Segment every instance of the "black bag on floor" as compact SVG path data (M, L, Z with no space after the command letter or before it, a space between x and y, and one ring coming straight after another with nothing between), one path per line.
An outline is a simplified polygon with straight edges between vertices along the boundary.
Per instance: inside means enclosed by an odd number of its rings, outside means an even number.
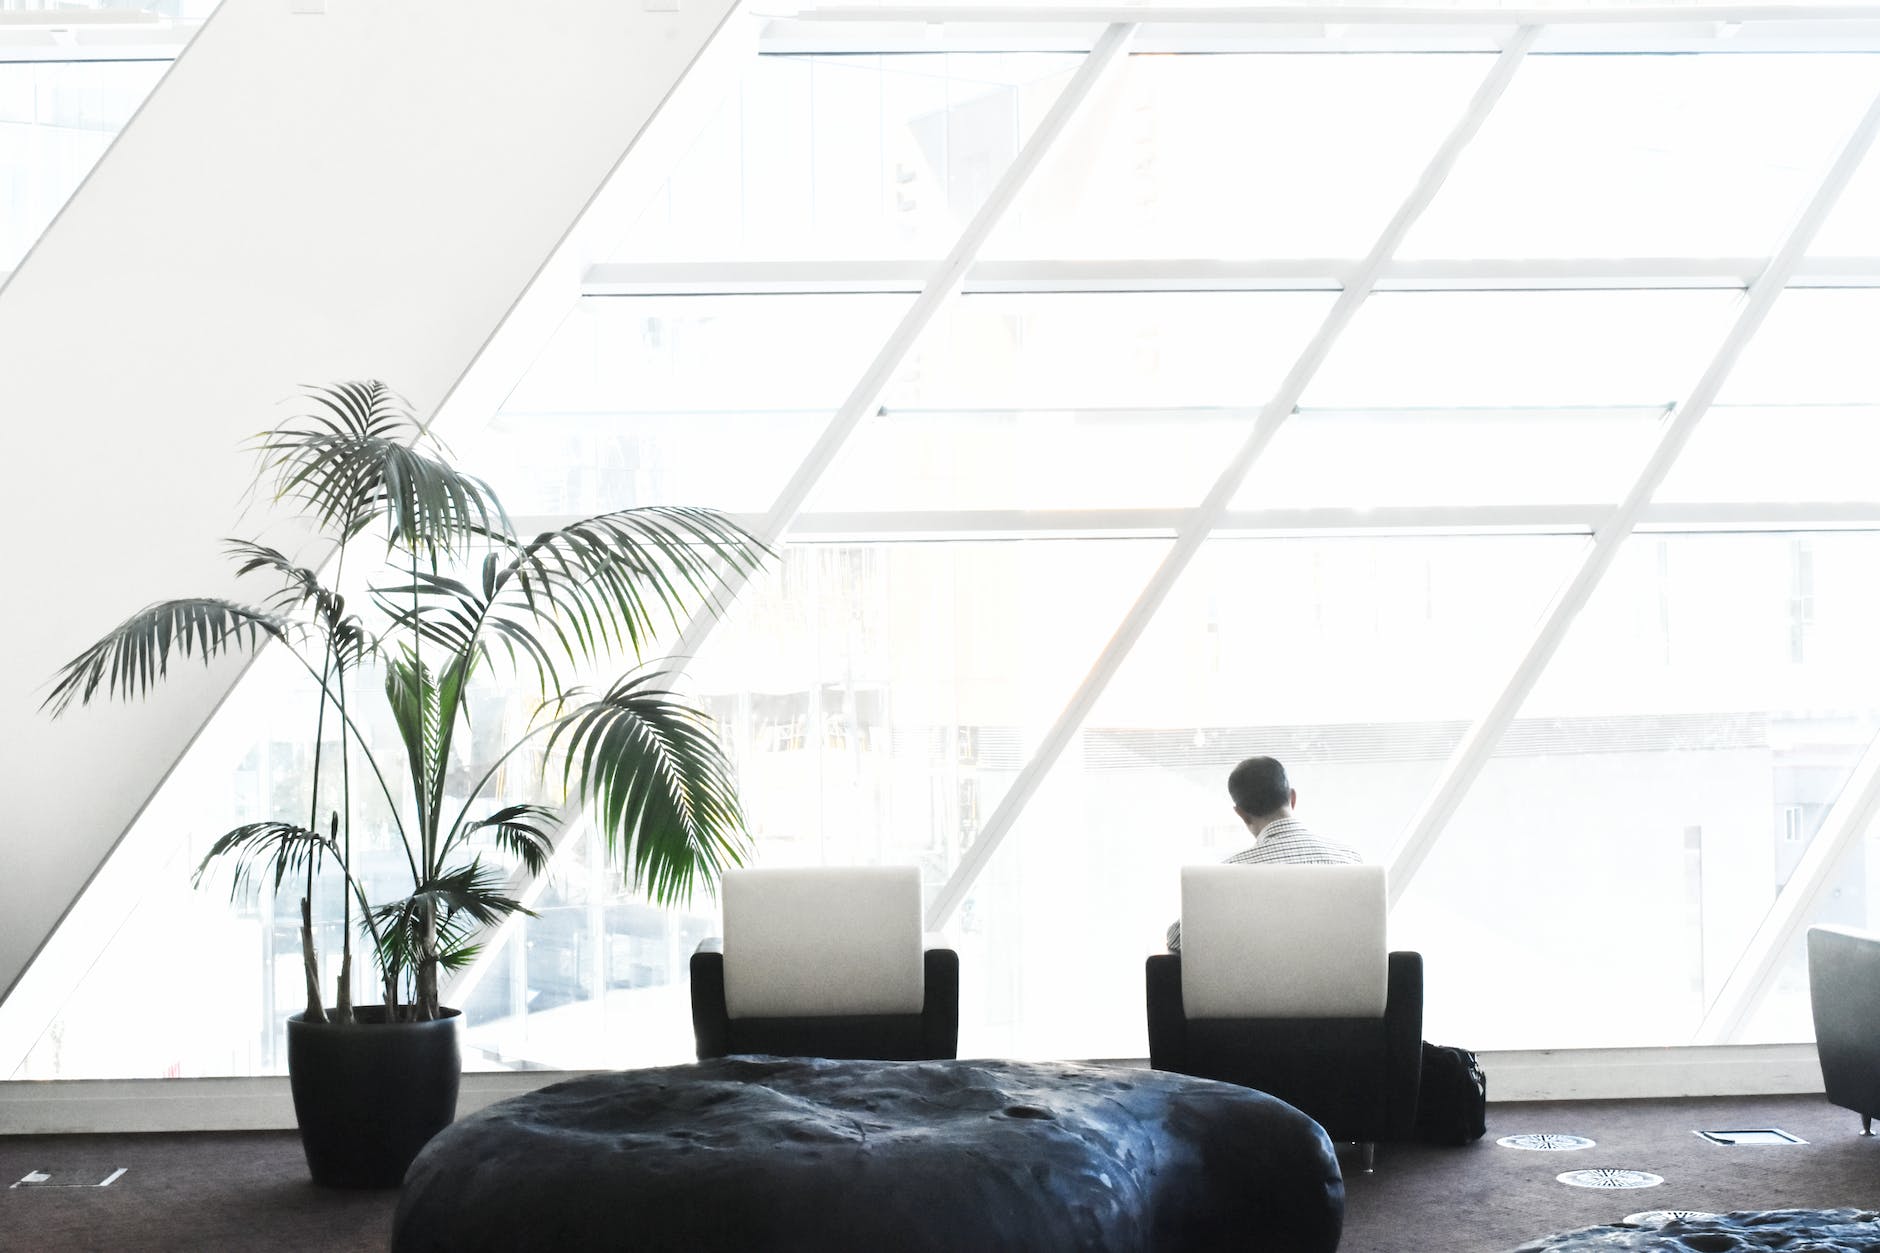
M1422 1046L1420 1092L1415 1127L1415 1139L1425 1143L1460 1146L1481 1138L1485 1133L1486 1080L1475 1054L1463 1048L1432 1045L1425 1041Z

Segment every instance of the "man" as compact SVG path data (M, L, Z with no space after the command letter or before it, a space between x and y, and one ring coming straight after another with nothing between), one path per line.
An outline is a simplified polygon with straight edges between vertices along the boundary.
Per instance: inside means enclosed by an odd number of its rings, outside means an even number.
M1227 786L1234 810L1255 838L1255 844L1227 858L1227 864L1355 864L1362 860L1354 848L1318 837L1292 815L1298 799L1282 764L1272 757L1258 756L1241 761L1230 774ZM1176 921L1167 932L1167 946L1170 952L1180 952L1180 921Z

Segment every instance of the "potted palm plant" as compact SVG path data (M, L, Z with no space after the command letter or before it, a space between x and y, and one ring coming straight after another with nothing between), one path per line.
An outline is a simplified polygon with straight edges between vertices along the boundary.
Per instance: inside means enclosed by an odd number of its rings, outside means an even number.
M307 412L258 437L257 489L295 509L334 545L330 559L317 570L253 540L227 542L240 576L269 579L270 591L251 604L211 596L158 602L134 614L62 668L45 703L54 717L96 698L142 699L177 660L253 652L269 642L286 651L314 682L312 781L305 811L242 825L216 839L195 876L228 864L234 894L299 885L307 1008L288 1020L289 1068L304 1148L315 1181L336 1186L395 1186L421 1145L453 1118L461 1063L457 1011L439 1004L439 974L470 959L482 930L523 909L492 853L535 875L545 869L567 806L584 806L631 885L664 904L681 900L742 860L748 845L731 769L706 717L669 689L669 675L642 664L657 630L714 597L727 573L749 573L768 553L761 541L713 510L655 506L606 513L526 539L516 533L492 488L451 466L447 453L382 382L364 381L307 389ZM502 670L538 687L542 700L525 726L486 761L466 762L467 695L474 679ZM354 864L355 819L368 803L410 874L394 899L373 899ZM324 997L310 901L322 875L337 881L343 909L333 1003ZM389 574L373 580L362 612L343 594L347 563L362 546ZM379 986L378 1005L353 1004L353 935L366 939ZM575 686L566 669L629 654L635 666L599 691ZM389 709L396 743L374 745L360 723L370 681ZM547 799L499 804L495 782L533 764Z

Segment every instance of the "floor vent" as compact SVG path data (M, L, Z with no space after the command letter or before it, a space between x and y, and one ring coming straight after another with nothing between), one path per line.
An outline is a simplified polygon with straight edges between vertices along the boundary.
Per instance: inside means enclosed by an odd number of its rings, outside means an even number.
M1653 1210L1629 1215L1619 1221L1621 1225L1649 1228L1661 1227L1673 1221L1715 1219L1718 1215L1710 1212L1679 1210Z
M1495 1141L1499 1146L1532 1151L1572 1151L1595 1147L1595 1140L1580 1136L1560 1133L1532 1133L1506 1136Z
M1598 1189L1631 1189L1658 1186L1664 1182L1662 1177L1647 1172L1625 1169L1596 1168L1566 1172L1557 1176L1558 1181L1569 1186Z
M91 1173L67 1171L56 1174L46 1171L33 1170L10 1185L9 1189L30 1188L98 1188L111 1186L127 1172L128 1168L119 1167L104 1174L101 1178Z
M1731 1146L1803 1144L1807 1142L1783 1130L1774 1128L1753 1128L1706 1131L1700 1130L1693 1132L1700 1138L1715 1144Z

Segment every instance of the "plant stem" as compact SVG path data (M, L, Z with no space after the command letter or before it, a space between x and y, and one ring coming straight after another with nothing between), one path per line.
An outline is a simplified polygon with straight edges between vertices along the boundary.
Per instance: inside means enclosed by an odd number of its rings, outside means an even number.
M309 1022L325 1022L325 1015L321 1003L317 965L312 938L311 906L309 898L303 896L300 902L303 956L309 999L305 1020Z
M303 918L301 934L303 963L307 986L307 1003L305 1017L308 1022L325 1020L319 983L318 958L311 925L311 902L315 887L315 872L318 859L317 855L308 857L306 889L301 902ZM321 678L312 771L309 830L317 830L318 792L323 752L323 727L328 698L326 680L333 672L333 642L328 636L324 672Z
M402 817L398 811L398 802L375 758L367 746L363 735L350 717L342 710L342 720L359 742L366 761L378 783L402 842L408 841ZM295 648L289 647L286 654L297 661L310 676L326 691L326 681ZM418 874L415 860L411 866L415 881Z
M437 918L435 906L427 899L421 906L420 952L415 992L416 1016L420 1021L428 1021L439 1017Z
M350 895L342 884L343 925L342 930L342 952L337 981L337 1001L331 1021L343 1025L352 1025L354 1021L351 991L352 953L350 939ZM340 835L340 813L334 812L331 816L331 838L336 844ZM342 854L343 871L350 882L350 874L344 865L349 861L349 851Z
M336 993L335 1021L351 1026L354 1021L351 985L353 959L351 945L351 895L345 888L352 883L350 856L350 738L347 731L345 661L338 648L338 632L342 625L343 582L347 545L343 538L339 546L328 632L329 650L333 657L334 678L341 723L342 812L344 816L345 837L340 856L342 876L342 950ZM340 814L334 814L332 836L339 841Z
M413 991L415 1018L421 1022L436 1018L438 1009L437 968L437 935L435 910L428 901L421 907L419 941ZM421 841L420 858L428 883L437 869L436 828L443 775L446 762L427 759L424 770L414 772L419 781L418 824ZM413 668L418 690L417 706L419 722L417 748L424 752L432 741L425 731L431 714L422 652L423 634L419 628L421 604L417 589L419 556L415 544L411 550L412 624L412 645ZM439 727L437 741L442 751L447 751L448 739Z

